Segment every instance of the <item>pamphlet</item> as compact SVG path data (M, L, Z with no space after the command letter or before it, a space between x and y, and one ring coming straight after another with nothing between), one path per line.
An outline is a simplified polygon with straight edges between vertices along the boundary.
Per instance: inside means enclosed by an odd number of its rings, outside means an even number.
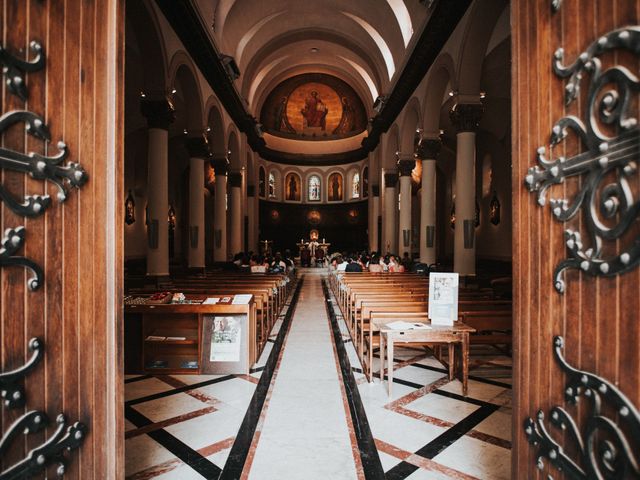
M232 316L216 316L213 320L212 328L210 358L211 362L217 361L224 362L236 362L240 361L241 340L241 325L240 321Z
M385 326L388 328L395 330L427 330L432 328L428 325L427 324L418 322L418 323L409 322L401 321L394 321L396 322L387 323Z
M220 298L209 297L204 300L203 304L217 304L220 300Z
M429 293L428 312L432 325L442 325L453 326L453 322L457 320L458 310L458 296L459 274L451 272L431 272L429 278Z
M147 342L148 341L164 341L168 338L167 337L163 336L160 336L150 335L146 337Z
M233 299L232 304L239 305L248 304L252 298L253 294L236 294Z

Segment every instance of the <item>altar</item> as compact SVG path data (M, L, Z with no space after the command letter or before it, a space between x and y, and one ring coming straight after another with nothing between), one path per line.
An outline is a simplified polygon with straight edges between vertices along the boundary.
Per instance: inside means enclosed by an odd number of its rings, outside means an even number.
M303 237L297 245L299 249L300 262L302 266L311 266L312 263L324 262L327 257L329 248L331 244L326 242L324 237L320 243L318 231L314 229L310 233L309 239L307 242Z

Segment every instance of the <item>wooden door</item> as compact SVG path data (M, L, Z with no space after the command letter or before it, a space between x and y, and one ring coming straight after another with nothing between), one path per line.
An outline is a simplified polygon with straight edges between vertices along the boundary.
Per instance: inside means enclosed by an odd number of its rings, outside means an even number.
M513 69L512 82L514 269L515 320L514 335L515 390L513 446L513 478L639 478L640 450L640 273L640 176L637 169L640 158L639 114L640 38L638 0L519 0L511 3Z
M53 477L64 470L65 478L123 478L122 356L121 335L123 186L122 177L124 2L120 0L83 1L79 0L1 0L0 5L0 62L5 71L1 88L0 219L3 234L0 252L0 387L3 397L0 422L0 479Z

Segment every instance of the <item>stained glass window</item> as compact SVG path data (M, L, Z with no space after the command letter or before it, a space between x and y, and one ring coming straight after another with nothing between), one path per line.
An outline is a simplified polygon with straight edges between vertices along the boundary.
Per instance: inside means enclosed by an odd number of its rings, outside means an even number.
M321 182L320 178L316 175L309 176L308 187L308 201L319 201L321 198Z
M275 176L273 172L269 172L268 184L268 188L269 198L275 198L276 196L276 181Z
M359 198L360 196L360 175L357 171L353 176L352 183L352 198Z

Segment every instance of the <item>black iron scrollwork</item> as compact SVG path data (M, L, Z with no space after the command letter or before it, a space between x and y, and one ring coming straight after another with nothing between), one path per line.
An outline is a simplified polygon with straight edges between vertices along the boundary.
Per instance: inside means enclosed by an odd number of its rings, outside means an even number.
M41 445L31 450L24 459L10 466L0 473L0 480L14 480L27 478L43 471L50 465L57 464L56 473L60 476L64 475L66 468L66 460L63 453L79 448L87 434L87 427L78 421L69 426L63 414L59 414L56 419L57 428L53 434ZM28 362L18 369L0 374L0 391L6 407L11 408L22 407L26 401L24 389L19 383L39 362L43 356L44 348L43 342L37 338L32 338L29 343L29 348L33 353ZM13 423L0 439L0 457L4 455L10 447L22 434L26 435L40 431L49 424L48 416L43 412L32 410L24 414Z
M17 58L0 45L0 62L3 66L3 72L6 78L6 82L12 94L17 96L24 101L27 99L28 95L26 84L24 80L24 73L38 71L45 67L45 57L44 50L41 44L35 40L30 43L30 50L35 54L35 58L31 61L24 61Z
M38 289L43 283L44 274L41 267L36 263L25 257L15 255L16 252L23 246L26 232L25 228L21 226L14 229L10 228L5 231L5 235L0 242L0 267L7 266L22 266L28 268L33 272L34 276L29 279L27 285L31 291Z
M577 458L571 458L561 444L552 437L544 422L545 416L543 412L539 411L536 419L529 418L524 421L524 430L530 444L538 447L537 465L540 470L544 469L544 458L548 459L553 466L573 479L613 479L640 478L640 414L631 401L610 382L589 372L579 370L569 365L563 356L564 341L562 337L558 336L554 338L555 356L566 376L565 398L569 404L576 405L582 396L590 401L591 411L585 421L585 426L582 433L573 417L563 407L555 406L550 411L550 423L563 431L565 438L572 443L572 451L577 451ZM625 427L627 434L615 423L614 419L607 417L604 411L606 407L611 408Z
M31 357L27 363L21 367L12 371L0 373L0 395L4 401L4 405L9 408L13 408L22 407L26 402L24 389L19 383L38 363L41 359L43 355L43 351L42 342L37 338L32 338L29 343L29 350L33 352ZM3 450L0 446L0 452Z
M563 183L567 177L584 176L580 190L574 198L550 199L549 204L556 219L563 222L570 220L584 207L587 228L591 242L589 248L584 249L581 234L571 229L565 230L565 241L570 256L555 267L554 284L559 293L566 291L563 273L568 268L579 269L590 275L613 276L627 271L640 264L640 241L638 237L618 255L603 259L603 241L618 241L634 224L640 212L640 201L635 201L628 179L637 173L640 150L640 132L636 118L628 116L631 95L640 91L639 79L623 66L615 66L603 71L598 56L612 50L623 49L640 54L640 27L631 27L613 31L597 40L570 66L563 66L564 53L562 49L555 52L554 71L561 78L570 77L565 89L565 102L568 106L577 98L583 74L588 73L591 78L587 97L586 122L575 116L564 117L553 126L550 141L552 149L566 139L570 130L578 137L587 150L572 157L546 158L546 147L539 147L537 157L539 165L529 168L525 181L531 192L538 191L538 204L545 206L547 190L553 185ZM610 137L600 128L601 124L610 126L617 133ZM615 175L615 181L601 187L605 177ZM615 221L614 227L608 224Z

